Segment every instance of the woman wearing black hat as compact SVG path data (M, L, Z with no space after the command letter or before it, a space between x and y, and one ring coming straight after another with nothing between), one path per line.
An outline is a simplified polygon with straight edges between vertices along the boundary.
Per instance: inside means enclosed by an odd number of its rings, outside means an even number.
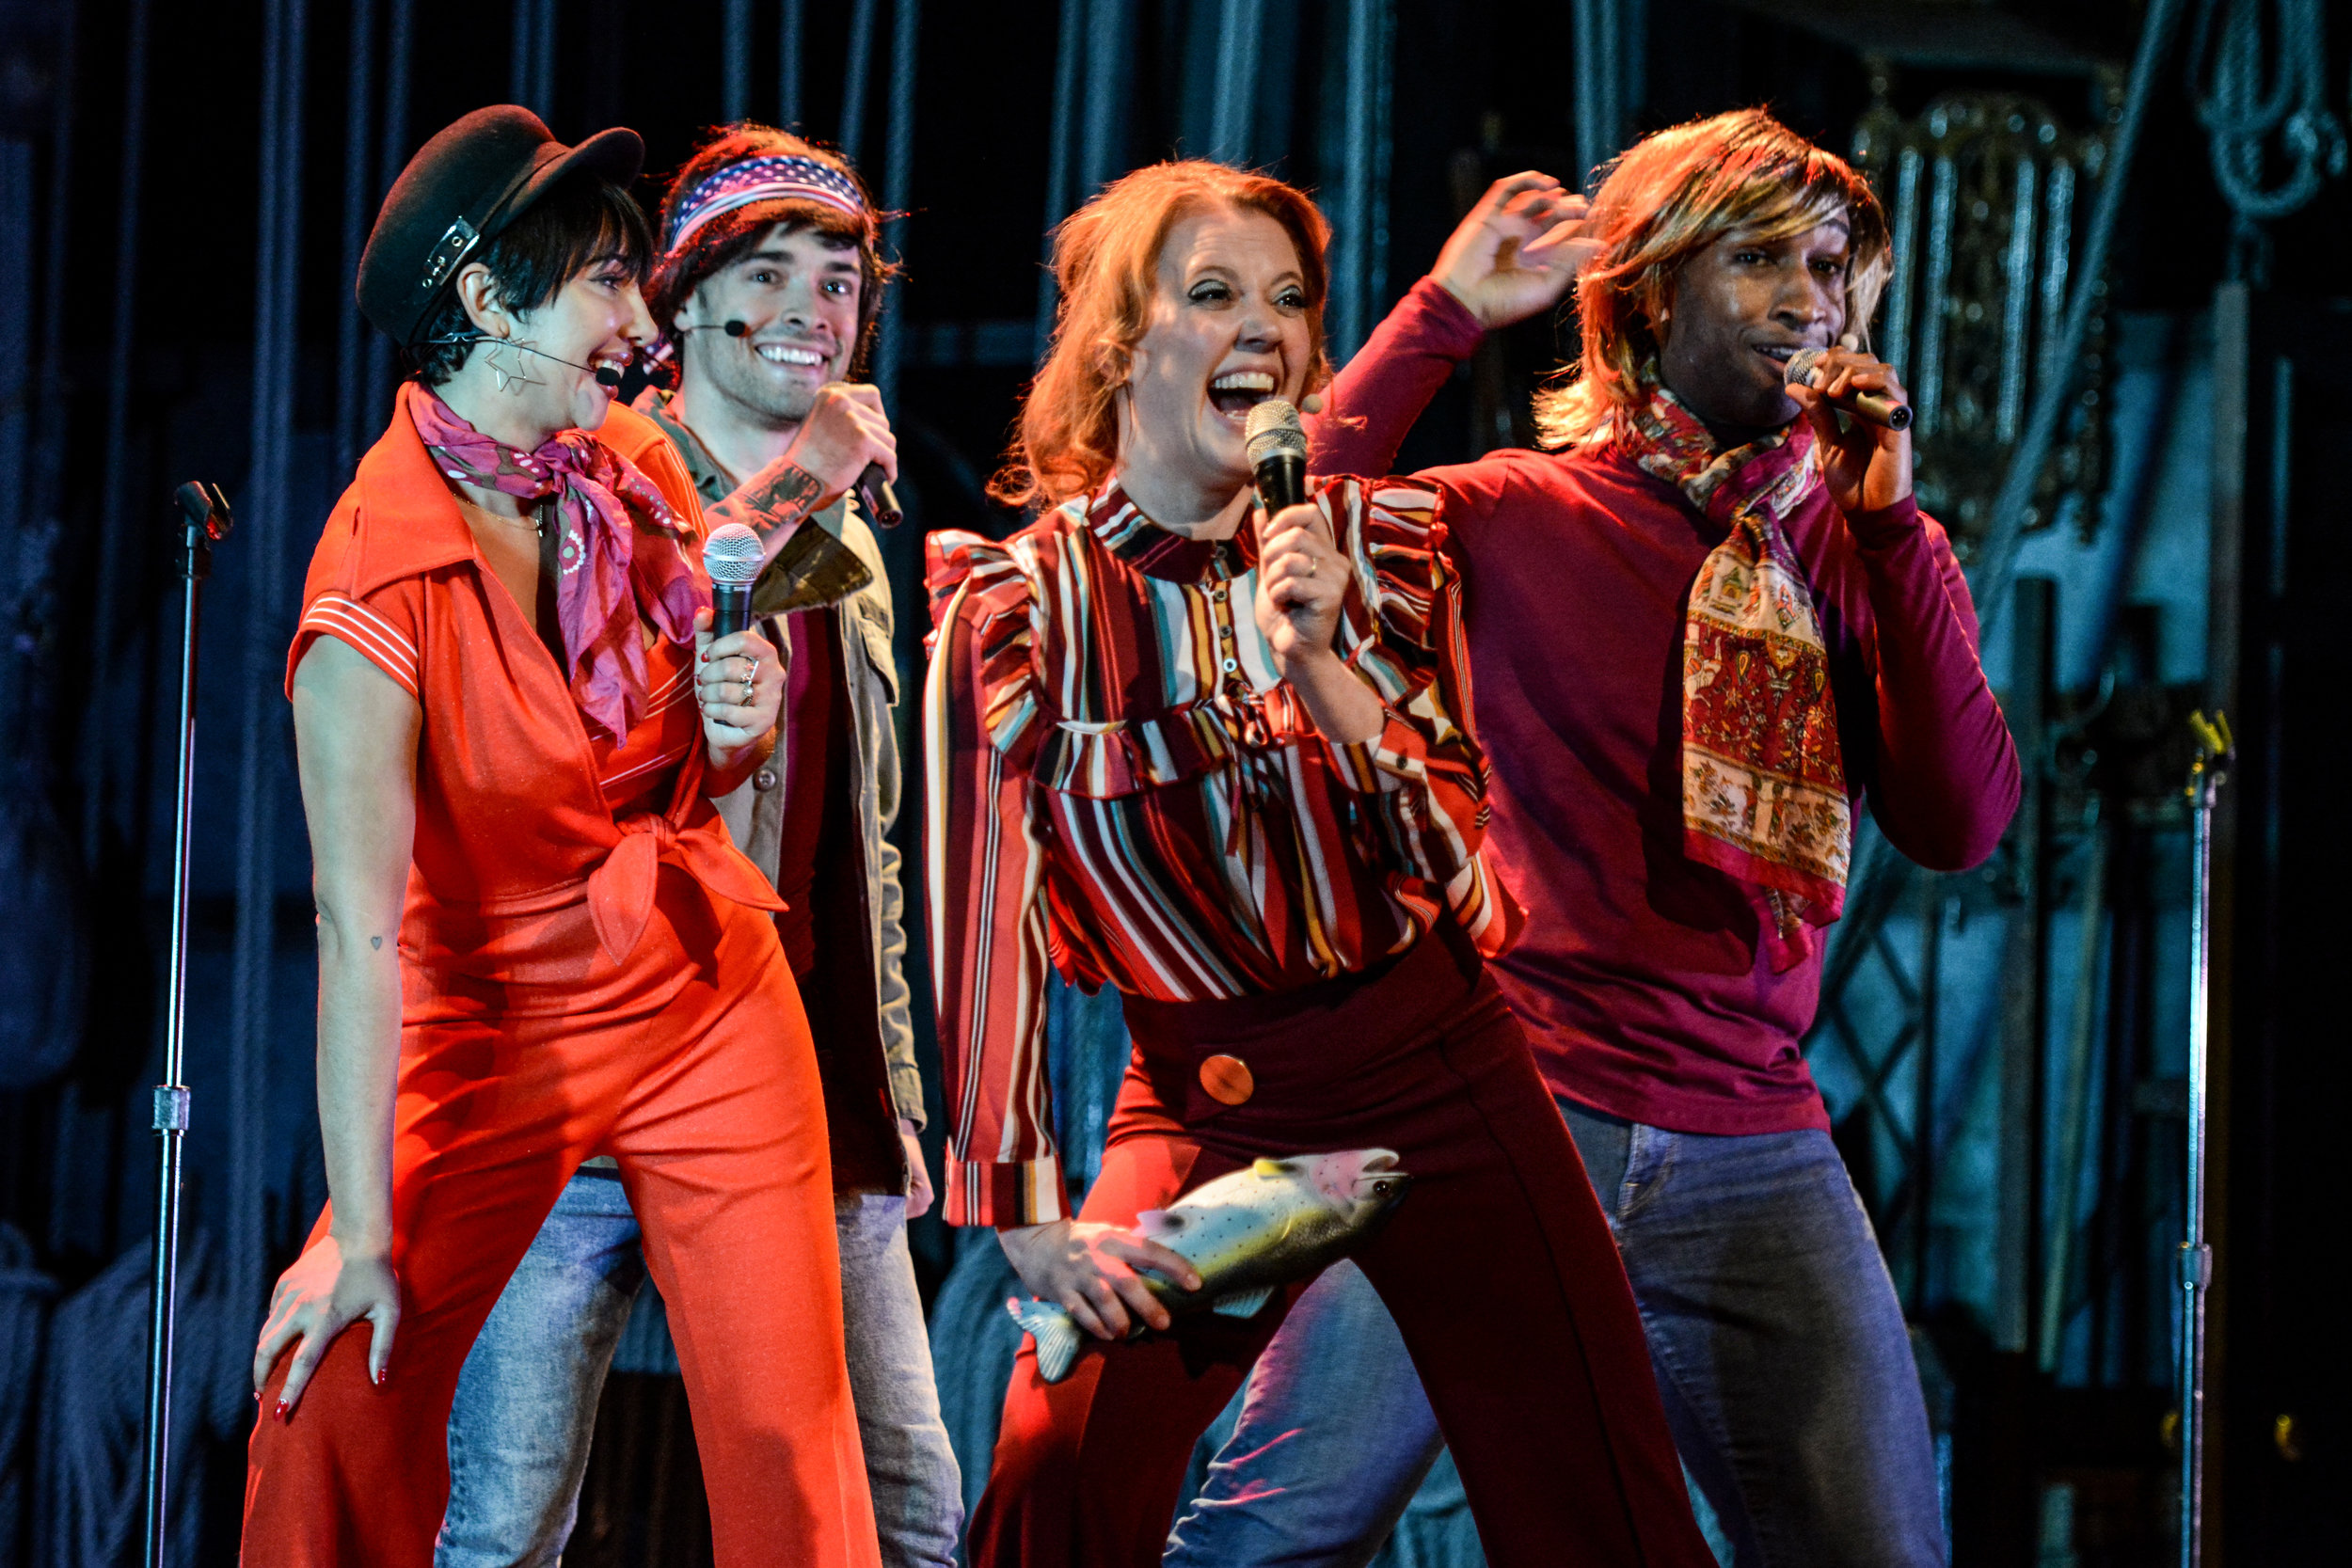
M527 111L502 106L470 115L428 142L389 194L359 271L359 302L418 366L390 423L328 521L313 561L288 673L320 918L320 1105L332 1204L276 1291L254 1367L265 1411L250 1446L245 1563L429 1563L447 1493L447 1416L466 1351L555 1197L583 1158L615 1156L672 1321L702 1448L718 1562L876 1563L875 1533L843 1360L825 1126L804 1017L771 919L774 894L729 842L710 803L757 766L782 695L776 653L755 634L712 641L691 549L701 525L692 485L655 425L612 404L606 381L653 332L637 290L652 252L643 217L624 189L643 155L635 134L615 129L566 150Z

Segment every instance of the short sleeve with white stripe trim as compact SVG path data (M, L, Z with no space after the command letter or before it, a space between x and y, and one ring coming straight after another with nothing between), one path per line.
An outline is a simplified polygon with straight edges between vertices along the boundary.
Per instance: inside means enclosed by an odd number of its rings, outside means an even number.
M419 649L421 641L422 580L413 577L395 579L358 598L333 589L319 594L308 606L299 624L289 669L290 675L317 636L331 636L356 650L420 701Z

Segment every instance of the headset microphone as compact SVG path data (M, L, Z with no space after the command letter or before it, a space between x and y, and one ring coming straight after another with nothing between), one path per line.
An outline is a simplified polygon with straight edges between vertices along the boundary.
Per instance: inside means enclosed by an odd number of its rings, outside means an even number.
M560 364L589 372L599 385L609 389L618 389L623 378L623 372L612 366L590 366L557 356L526 342L514 342L509 340L508 345L549 359Z

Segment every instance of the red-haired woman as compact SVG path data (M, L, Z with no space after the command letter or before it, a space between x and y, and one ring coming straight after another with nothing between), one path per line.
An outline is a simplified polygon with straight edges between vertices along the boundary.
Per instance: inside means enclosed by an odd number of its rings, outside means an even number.
M1574 1150L1474 945L1500 942L1516 918L1480 863L1486 768L1469 736L1456 585L1441 557L1442 519L1351 481L1269 519L1253 516L1243 419L1265 396L1297 399L1322 382L1327 226L1302 195L1274 181L1196 161L1151 167L1121 180L1065 224L1057 243L1062 316L1000 492L1051 510L1002 545L958 533L932 543L938 641L929 686L932 952L953 1125L946 1207L957 1223L993 1225L1024 1282L1104 1340L1051 1386L1024 1350L971 1543L976 1564L1157 1563L1190 1449L1279 1323L1286 1301L1242 1324L1201 1314L1171 1323L1136 1271L1198 1282L1182 1258L1130 1234L1137 1214L1259 1156L1371 1146L1396 1149L1416 1185L1359 1260L1394 1314L1430 1388L1493 1563L1705 1563L1621 1268ZM1084 987L1118 987L1136 1045L1099 1178L1073 1221L1047 1126L1042 990L1047 961ZM1136 1319L1164 1334L1125 1339Z

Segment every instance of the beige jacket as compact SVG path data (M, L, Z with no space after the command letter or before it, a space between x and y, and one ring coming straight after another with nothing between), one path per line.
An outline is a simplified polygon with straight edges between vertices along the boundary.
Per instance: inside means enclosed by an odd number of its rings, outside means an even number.
M921 1127L927 1118L909 1012L901 856L887 835L900 807L901 769L892 710L898 698L893 610L885 569L874 532L847 498L812 519L823 531L772 564L755 588L753 605L770 641L781 648L787 640L776 618L790 611L821 608L836 637L850 714L858 877L862 942L839 940L819 909L819 966L803 984L814 1026L834 1145L836 1189L902 1191L907 1177L896 1119ZM717 806L740 849L774 881L780 847L787 726L779 721L776 756ZM635 405L668 435L707 505L724 499L734 487L722 467L691 432L667 415L668 394L650 389Z

